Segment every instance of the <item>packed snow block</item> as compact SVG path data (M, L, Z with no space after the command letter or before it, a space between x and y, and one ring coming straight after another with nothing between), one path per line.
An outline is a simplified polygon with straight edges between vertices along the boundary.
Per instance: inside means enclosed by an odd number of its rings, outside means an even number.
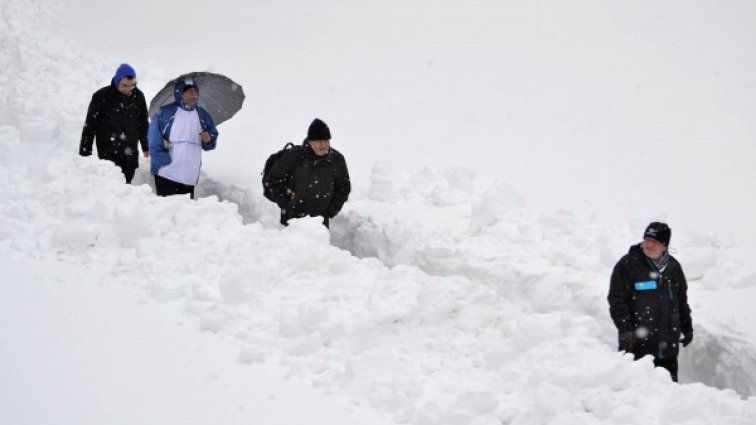
M524 208L526 204L524 199L509 183L497 180L485 191L481 197L474 202L471 217L471 226L474 232L486 227L491 226L506 218L513 213L510 211Z
M6 217L0 215L0 242L7 240L10 240L16 236L21 227L21 223L19 223L14 219Z
M15 127L4 125L0 125L0 165L8 166L13 164L11 152L12 149L18 149L19 133Z
M249 347L242 348L239 353L238 362L246 364L259 363L263 363L266 361L267 355L266 353L255 348Z
M475 190L475 172L469 168L461 166L454 166L444 169L442 172L443 179L437 179L438 183L434 185L429 197L433 205L442 206L448 206L461 204L469 202Z
M141 240L151 238L155 233L154 223L149 220L145 220L138 212L137 208L119 206L115 211L113 224L115 235L122 246L128 248L133 248L138 246Z
M311 244L313 250L325 248L330 248L330 235L328 229L322 223L323 217L304 217L299 219L290 220L287 227L283 229L286 234L301 241L305 241L309 245Z
M96 244L98 237L98 227L92 226L87 223L64 222L57 227L50 238L50 242L53 249L67 251L78 251L87 250Z
M11 166L11 156L10 151L9 144L2 140L2 136L0 134L0 165L5 166Z
M182 299L186 297L189 291L189 282L179 274L172 271L169 275L175 276L175 277L158 281L154 285L149 288L150 297L157 302L170 302Z
M385 201L396 200L400 198L395 177L403 175L398 168L387 162L377 162L371 170L370 181L371 184L368 193L370 199L378 201Z
M264 200L261 195L260 190L256 191L250 188L243 188L235 185L224 183L206 176L204 171L196 188L195 194L197 198L202 198L214 196L221 201L225 201L237 209L237 213L241 215L244 224L252 223L260 220L267 211L267 207L275 206ZM279 218L276 209L275 222L277 223Z
M682 350L679 357L681 382L702 382L720 389L732 389L743 397L756 396L756 348L747 340L738 335L735 331L728 326L721 325L717 328L711 328L700 324L695 326L695 338L689 346Z
M220 305L211 310L204 313L200 319L199 326L201 330L216 333L223 331L226 326L234 322L235 316L231 310Z
M495 410L498 405L496 398L496 394L484 391L469 391L458 395L452 403L453 409L457 414L463 413L470 420L486 414Z
M443 206L457 205L469 202L475 187L475 172L469 168L461 166L451 166L438 171L427 167L411 172L392 163L383 161L375 164L371 170L370 185L367 194L370 200L384 202L404 202Z
M248 303L252 301L256 298L256 294L265 288L269 287L280 280L280 270L253 269L249 268L244 268L240 269L234 269L222 275L218 283L218 286L223 302L231 304L239 304Z
M372 217L365 216L355 211L347 211L341 218L343 225L332 227L330 238L333 245L347 251L360 258L375 257L388 266L393 266L402 263L400 258L406 258L406 254L416 253L416 242L409 239L416 233L412 231L411 223L404 223L395 220L389 223L380 223Z
M686 246L679 249L684 251L677 255L683 265L687 281L694 281L702 279L710 270L714 270L717 266L718 260L718 252L713 246Z
M513 336L512 343L519 351L524 352L537 347L545 341L551 341L558 340L563 337L562 322L562 318L557 314L531 314L517 321L517 325Z
M738 272L733 278L732 283L732 287L737 288L756 288L756 269L753 268L753 266L749 266L746 270Z
M58 139L59 133L56 121L47 119L41 116L21 116L18 121L18 127L20 134L20 138L26 142L50 142Z

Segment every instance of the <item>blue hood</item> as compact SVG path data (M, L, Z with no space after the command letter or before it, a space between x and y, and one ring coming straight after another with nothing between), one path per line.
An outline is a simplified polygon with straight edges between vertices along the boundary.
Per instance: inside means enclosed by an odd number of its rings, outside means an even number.
M112 78L111 83L114 87L117 87L121 79L128 76L136 78L136 73L134 69L129 64L123 63L118 68L115 73L114 77Z
M177 82L175 83L174 88L174 96L175 100L181 104L183 103L183 95L184 89L187 85L194 86L199 94L200 89L197 81L189 76L184 78L179 78Z

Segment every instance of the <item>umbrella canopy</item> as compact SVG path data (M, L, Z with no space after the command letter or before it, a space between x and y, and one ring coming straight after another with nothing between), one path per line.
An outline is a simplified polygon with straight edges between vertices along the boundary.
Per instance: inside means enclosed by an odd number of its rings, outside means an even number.
M154 97L150 103L149 116L152 117L163 106L170 104L176 100L174 90L177 82L192 79L198 88L199 96L198 104L211 115L216 125L227 120L240 110L245 97L242 87L227 77L222 75L208 72L191 72L180 76L168 82Z

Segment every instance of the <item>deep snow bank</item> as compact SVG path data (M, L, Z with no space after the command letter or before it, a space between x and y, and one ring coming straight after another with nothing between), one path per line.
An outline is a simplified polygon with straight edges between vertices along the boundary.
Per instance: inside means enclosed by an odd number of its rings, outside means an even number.
M105 85L114 71L111 65L82 50L79 46L44 30L59 16L67 12L67 1L8 0L0 3L0 78L0 90L3 94L0 98L0 137L6 142L9 130L3 127L13 127L24 142L53 141L79 137L87 103L95 89Z
M239 361L250 363L272 363L289 367L293 379L391 413L396 421L412 423L558 423L563 420L610 424L688 421L692 423L749 423L756 418L756 398L744 403L736 394L698 385L675 385L647 361L634 362L614 352L601 312L603 304L585 281L586 273L522 251L519 268L490 255L496 246L484 247L480 240L455 240L478 253L478 265L460 274L447 264L433 275L408 264L389 268L375 258L360 259L329 244L329 235L315 219L296 222L286 230L268 229L258 223L244 225L235 205L207 198L192 202L182 197L158 198L145 186L123 185L117 169L95 159L59 154L34 167L3 167L3 203L0 207L0 249L3 255L72 264L103 285L139 289L149 301L184 305L186 317L201 329L227 336L240 345ZM520 243L495 233L498 247L516 255ZM500 280L488 269L501 266L507 277ZM568 233L568 221L549 231ZM445 248L449 258L459 254L452 245ZM50 178L68 169L68 180ZM443 246L447 233L431 240ZM93 188L84 194L79 187Z
M445 186L446 176L460 172L454 168L437 173L425 170L390 181L383 176L403 174L387 165L379 163L374 169L371 187L366 191L371 197L383 201L363 200L353 202L332 233L332 243L361 257L376 257L389 266L412 265L433 276L461 276L490 286L528 312L542 314L562 314L566 317L586 315L599 320L596 337L610 346L614 345L615 331L609 317L606 299L609 275L616 261L638 237L648 220L638 219L613 227L598 224L596 219L578 217L568 212L544 215L528 209L514 189L504 182L495 182L477 194L470 182L461 191ZM681 378L683 382L701 382L720 388L732 388L744 396L756 395L756 350L750 336L750 320L734 322L720 304L706 303L716 293L748 288L748 294L756 292L753 268L726 236L702 233L676 236L673 250L686 271L690 287L690 301L693 307L696 343L683 350L681 357ZM439 206L432 188L442 188L458 201ZM739 302L738 292L732 292L730 308Z

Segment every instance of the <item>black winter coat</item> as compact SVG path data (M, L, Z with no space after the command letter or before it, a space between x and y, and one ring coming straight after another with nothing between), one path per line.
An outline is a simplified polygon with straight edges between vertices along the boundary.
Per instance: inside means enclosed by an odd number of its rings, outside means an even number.
M628 254L621 258L614 268L611 278L610 289L607 297L610 307L610 314L619 332L635 332L636 337L631 351L637 358L649 354L658 359L674 357L678 356L681 333L693 335L691 311L687 301L687 283L681 266L677 260L670 255L668 265L663 273L657 273L656 268L644 254L640 244L631 247ZM648 334L644 337L640 337L637 332L637 328L647 328Z
M333 218L340 211L347 200L351 189L351 185L346 162L342 154L331 148L327 154L321 157L316 155L305 140L303 145L287 150L283 157L273 164L263 184L271 189L272 196L277 204L281 209L281 221L284 225L289 219L307 216L323 216L327 225L329 218Z
M139 158L138 143L141 147L143 152L148 152L147 132L148 128L148 112L144 95L137 87L130 95L123 95L112 85L103 88L94 93L90 102L84 127L82 133L79 152L81 156L88 156L92 154L92 146L95 139L99 158L112 161L123 168L134 169L138 168Z

